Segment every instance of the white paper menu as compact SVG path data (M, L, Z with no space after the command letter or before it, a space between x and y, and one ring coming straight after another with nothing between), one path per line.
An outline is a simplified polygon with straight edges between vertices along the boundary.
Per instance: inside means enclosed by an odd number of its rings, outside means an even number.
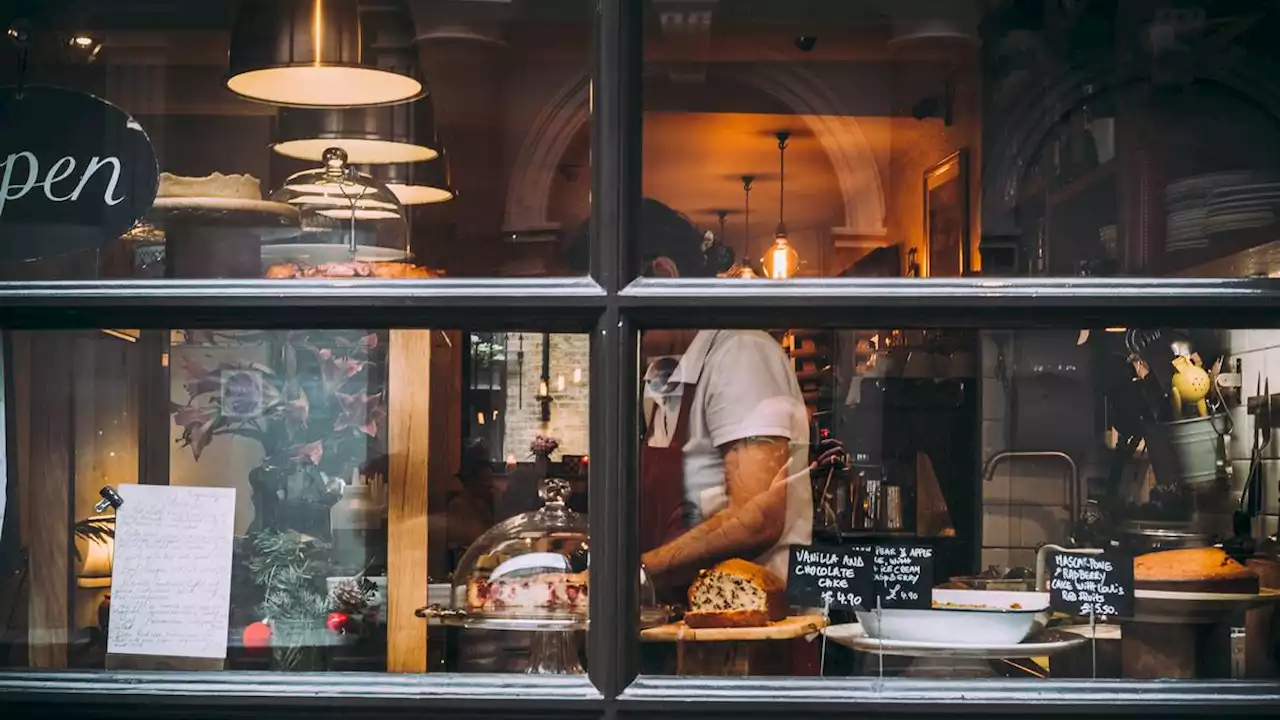
M116 515L108 653L203 658L226 658L235 512L235 488L122 485L117 489L123 501Z

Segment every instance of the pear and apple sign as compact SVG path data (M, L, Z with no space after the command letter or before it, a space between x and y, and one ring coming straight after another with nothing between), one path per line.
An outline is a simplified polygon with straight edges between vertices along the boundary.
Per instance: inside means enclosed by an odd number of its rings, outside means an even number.
M31 261L71 252L100 248L122 235L147 213L155 199L159 175L156 154L144 129L122 109L93 96L58 87L28 86L24 88L0 87L0 264Z

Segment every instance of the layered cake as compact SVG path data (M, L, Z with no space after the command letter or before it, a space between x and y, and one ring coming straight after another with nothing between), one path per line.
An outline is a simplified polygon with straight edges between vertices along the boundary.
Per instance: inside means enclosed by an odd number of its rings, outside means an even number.
M1134 561L1134 576L1136 589L1184 592L1229 593L1256 594L1259 590L1259 576L1232 558L1219 547L1204 547L1164 551L1137 556Z
M294 263L283 263L270 266L264 276L269 279L319 278L347 278L366 277L388 279L425 279L438 277L438 274L428 269L401 262L382 262L349 261L345 262L332 262L313 265Z
M586 572L573 574L549 573L511 579L482 580L474 579L469 582L467 588L467 607L469 611L489 613L535 614L552 612L586 614L589 598Z
M243 174L224 175L218 172L201 178L180 176L164 172L160 176L157 198L209 198L260 201L262 196L259 180L251 175Z
M695 628L743 627L760 627L785 618L787 613L784 582L766 568L742 559L730 559L701 572L688 591L689 610L684 619L687 626Z

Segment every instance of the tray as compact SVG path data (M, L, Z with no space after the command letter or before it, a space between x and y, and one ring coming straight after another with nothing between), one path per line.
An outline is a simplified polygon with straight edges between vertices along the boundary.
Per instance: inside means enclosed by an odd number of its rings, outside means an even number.
M1188 623L1215 623L1224 621L1227 615L1240 611L1244 611L1280 601L1280 589L1265 588L1256 594L1217 593L1140 590L1135 590L1135 611L1133 621L1139 622L1183 624Z
M746 641L787 640L820 632L829 622L827 618L821 615L792 616L763 627L733 628L690 628L681 622L662 625L643 630L640 635L642 642L723 642Z

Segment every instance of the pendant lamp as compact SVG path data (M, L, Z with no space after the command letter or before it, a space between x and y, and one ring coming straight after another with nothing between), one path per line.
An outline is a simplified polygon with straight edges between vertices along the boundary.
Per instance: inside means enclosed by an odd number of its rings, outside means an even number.
M359 0L244 0L239 7L231 35L227 88L246 99L283 106L320 108L377 106L401 103L422 96L425 87L418 78L395 69L379 68L367 54Z
M784 218L785 176L785 150L791 133L784 131L776 133L780 155L779 221L775 235L775 240L762 259L765 275L771 279L784 279L794 276L798 270L799 260L798 254L790 244Z
M419 128L424 122L431 123L432 107L428 96L412 102L393 106L321 110L297 108L283 108L276 119L276 142L272 147L275 152L286 157L318 163L327 149L337 147L345 151L353 164L417 163L435 159L439 154L437 150L419 139L432 136L432 128Z
M758 277L750 263L750 205L749 201L750 193L755 177L745 174L742 178L744 193L744 245L741 263L734 276L740 279L754 279Z
M437 144L439 156L430 162L408 163L396 163L368 167L368 172L391 191L403 205L418 205L448 202L456 197L456 191L452 185L448 153L444 147Z

